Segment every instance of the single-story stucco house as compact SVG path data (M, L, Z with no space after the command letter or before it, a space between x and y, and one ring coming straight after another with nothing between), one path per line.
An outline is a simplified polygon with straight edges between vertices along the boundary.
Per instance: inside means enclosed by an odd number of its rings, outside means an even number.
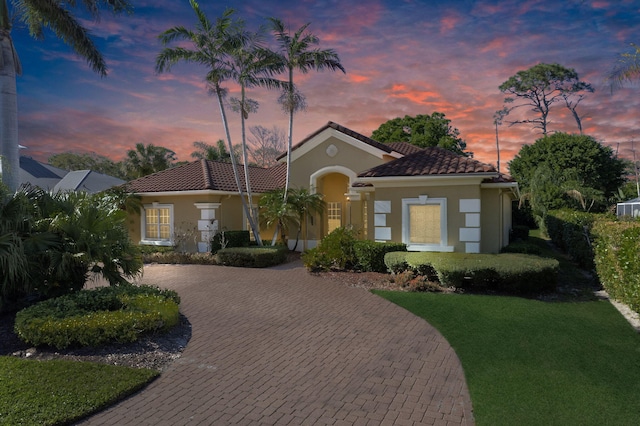
M350 225L361 231L362 238L378 241L405 242L411 251L435 251L473 253L495 253L508 243L511 226L512 201L518 197L518 185L508 176L500 173L492 166L438 147L422 149L407 143L382 144L333 122L330 122L297 144L292 149L290 178L291 186L321 193L327 206L324 216L309 216L306 247L314 247L320 239L337 227ZM198 229L191 250L205 251L212 235L218 230L248 229L230 163L200 160L134 180L127 184L128 190L140 196L145 210L139 215L131 217L129 228L132 239L140 244L172 245L176 235L186 228ZM284 186L286 170L286 154L278 158L279 164L271 168L249 167L255 206L262 193ZM274 229L261 230L263 239L271 238ZM290 235L295 236L298 230L289 230Z

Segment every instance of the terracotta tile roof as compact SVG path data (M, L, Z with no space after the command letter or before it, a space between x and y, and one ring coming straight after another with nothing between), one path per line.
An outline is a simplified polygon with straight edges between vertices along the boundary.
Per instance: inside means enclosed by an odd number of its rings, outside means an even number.
M487 179L484 180L483 183L511 183L516 182L514 178L507 174L501 173L496 177L494 177Z
M374 177L407 176L450 175L478 173L497 173L496 169L492 166L470 158L459 155L439 147L429 147L417 152L375 167L360 173L357 177Z
M233 166L229 163L206 160L199 160L136 179L126 184L127 190L137 193L148 192L167 192L178 191L211 190L237 192L233 171ZM286 170L286 165L282 164L269 169L250 166L249 169L252 191L257 193L264 192L283 186ZM244 178L244 173L242 165L237 165L241 178L241 186L245 191Z
M299 142L292 147L292 151L293 151L300 147L323 131L329 128L332 128L338 131L385 152L390 153L394 151L388 144L383 144L352 130L333 122L329 121L328 123ZM286 151L277 158L279 160L286 156Z
M393 142L391 143L386 143L386 145L390 147L394 151L404 155L408 155L423 150L423 148L417 146L406 142Z

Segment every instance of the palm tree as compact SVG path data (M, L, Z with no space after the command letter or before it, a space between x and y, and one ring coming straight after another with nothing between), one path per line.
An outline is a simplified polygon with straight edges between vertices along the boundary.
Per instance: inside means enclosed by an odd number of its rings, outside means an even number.
M620 88L625 81L631 81L640 79L640 46L632 43L631 46L635 51L631 53L624 53L620 55L619 62L617 66L611 71L607 77L611 88L613 90Z
M282 244L286 244L285 233L291 225L295 225L299 223L299 214L295 209L294 205L287 201L283 197L283 189L277 189L263 194L259 200L260 213L259 217L262 225L266 227L271 227L275 225L274 236L274 243L279 233L280 240Z
M289 120L287 154L287 168L285 186L283 196L286 198L289 187L293 124L293 116L296 111L304 108L304 98L294 85L294 69L306 74L311 70L321 70L328 69L333 71L340 70L345 74L345 70L340 62L338 54L332 49L323 50L316 48L311 50L312 46L319 45L319 38L313 34L306 31L310 23L303 25L292 35L280 19L270 17L271 28L278 44L278 55L288 73L288 81L280 100L284 110L289 114Z
M169 29L160 34L159 38L163 44L167 45L175 41L186 41L193 44L192 50L183 47L165 48L159 53L156 59L156 69L158 73L168 71L177 63L181 61L203 65L208 69L205 79L212 93L216 94L229 151L234 151L223 101L227 91L220 85L234 77L230 53L246 45L249 39L248 34L242 30L243 26L242 21L232 19L233 9L226 10L221 17L216 20L215 24L208 19L195 0L190 0L190 4L197 17L196 30L189 30L182 26L177 26ZM260 242L257 227L253 222L251 213L244 197L235 156L230 155L235 181L245 214L249 219L256 240Z
M217 141L215 146L205 143L207 142L197 141L193 142L194 147L198 150L191 153L191 157L197 159L205 159L215 161L230 162L230 155L225 146L224 141L221 139Z
M316 213L317 214L322 215L325 209L326 205L322 194L309 192L306 188L301 188L296 190L291 190L287 198L288 203L292 205L299 216L298 219L299 227L295 245L293 251L297 246L297 244L302 230L303 232L303 251L306 250L306 242L308 239L308 227L306 226L308 215Z
M100 14L100 8L105 7L116 13L130 11L131 7L129 0L85 0L81 2L52 0L14 0L14 12L19 19L26 24L32 37L42 40L45 28L51 29L57 37L67 44L79 55L86 59L92 69L102 76L106 76L108 67L85 27L73 17L69 8L76 7L77 3L82 3L93 18L97 19ZM7 0L0 0L0 42L2 55L0 62L0 93L1 101L0 127L1 131L0 152L2 179L11 191L15 191L19 184L19 167L16 76L21 74L22 68L11 35L12 26L14 17L10 16Z
M233 79L240 85L241 99L235 100L241 121L242 154L248 205L252 205L252 193L249 172L249 161L246 137L246 127L245 122L251 112L255 112L258 106L257 102L246 97L246 88L261 87L269 89L281 88L281 82L271 76L280 71L282 67L278 56L261 46L262 37L261 32L256 33L247 33L247 43L238 46L230 51ZM261 241L255 215L248 218L254 232L255 239L261 246Z
M176 159L175 152L167 148L160 146L156 146L152 144L145 145L141 143L137 143L135 149L127 150L127 157L125 161L125 167L129 178L137 178L170 168L172 167Z

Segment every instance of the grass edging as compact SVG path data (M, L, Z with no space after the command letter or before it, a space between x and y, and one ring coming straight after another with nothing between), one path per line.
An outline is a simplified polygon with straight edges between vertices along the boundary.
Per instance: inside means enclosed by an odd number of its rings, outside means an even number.
M69 424L109 406L141 389L161 374L154 370L133 368L86 362L59 360L40 361L0 356L0 425L48 425Z

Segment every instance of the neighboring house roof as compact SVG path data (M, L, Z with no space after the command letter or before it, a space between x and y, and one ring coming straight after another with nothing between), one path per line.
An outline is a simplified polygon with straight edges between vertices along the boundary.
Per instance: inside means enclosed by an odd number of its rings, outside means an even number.
M126 182L121 179L89 170L70 171L57 183L53 189L55 191L84 191L90 193L95 193L100 192L112 187L121 185Z
M332 128L344 134L352 137L373 147L388 153L395 152L388 144L383 144L352 130L333 122L329 121L328 123L299 142L292 147L292 152L299 148L319 134L328 128ZM286 152L277 157L277 161L286 157Z
M232 164L229 163L202 159L136 179L126 184L127 190L137 193L212 190L217 191L234 192L238 191L234 176ZM266 192L284 186L284 176L287 170L284 163L268 169L252 166L248 167L252 191L257 193ZM240 177L242 189L246 190L243 165L236 165Z
M68 172L68 171L54 167L44 163L39 162L30 157L24 156L20 156L19 160L20 166L19 176L21 185L31 184L30 185L39 187L45 190L52 190L55 186Z
M100 192L115 186L122 185L125 181L117 178L88 170L76 171L71 172L37 161L30 157L24 156L20 156L20 184L36 186L47 191L82 191L92 193Z
M390 147L394 151L395 151L404 155L408 155L422 150L424 148L405 142L393 142L391 143L386 143L386 145Z
M496 169L492 166L473 159L460 155L439 147L429 147L416 152L372 168L361 173L357 176L362 178L367 177L414 176L451 175L487 173L497 173Z

